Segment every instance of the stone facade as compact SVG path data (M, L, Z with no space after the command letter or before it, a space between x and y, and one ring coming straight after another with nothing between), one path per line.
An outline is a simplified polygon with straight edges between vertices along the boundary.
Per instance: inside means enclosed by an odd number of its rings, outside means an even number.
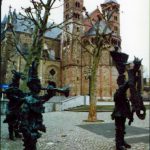
M83 0L78 1L76 0L65 0L64 3L64 20L67 25L67 28L66 26L62 35L62 79L63 77L62 82L63 85L68 84L70 84L71 88L71 95L88 95L89 93L89 89L90 83L89 79L90 69L89 65L92 58L89 55L82 47L76 39L67 32L71 32L73 35L77 35L81 40L85 40L85 44L90 50L90 45L88 45L88 40L91 39L91 42L95 37L95 35L86 34L92 29L92 27L88 19L83 17L82 10L84 2ZM98 73L97 74L97 98L100 99L111 99L116 88L117 71L113 65L112 60L109 53L110 49L105 49L102 53L101 61L99 65ZM110 27L111 30L114 31L113 37L110 42L114 45L118 45L120 47L121 42L120 35L120 17L119 12L115 12L108 23ZM106 11L112 11L116 6L119 10L120 6L118 3L117 3L111 2L101 4L103 14L104 13L108 12ZM95 9L92 13L89 14L92 21L93 20L98 21L98 17L96 16L100 16L102 15L99 9Z
M59 86L61 86L61 78L60 73L61 75L60 54L60 40L50 39L51 38L46 38L45 37L44 42L47 46L47 49L43 49L42 54L43 57L42 58L40 62L39 69L39 77L41 80L42 85L45 86L47 85L47 81L49 80L53 80ZM25 61L23 57L15 50L15 46L13 44L12 46L13 40L13 36L11 32L10 32L6 34L5 42L4 40L2 43L2 45L7 45L1 48L4 52L3 51L2 57L4 61L4 65L2 65L3 71L5 68L6 76L5 80L4 82L8 83L11 81L12 73L11 75L11 70L14 69L23 72L24 70L25 65ZM26 51L31 44L31 38L29 34L21 33L17 33L17 36L20 40L22 44ZM51 51L49 50L53 49L55 54L55 58L53 59L50 58L50 53L47 51ZM10 43L10 39L12 40ZM10 59L11 61L8 60Z
M85 39L85 41L95 36L85 35L92 27L92 25L90 28L88 19L83 17L82 9L84 5L84 0L64 0L64 20L66 24L62 33L61 34L61 39L55 37L51 38L50 36L44 38L44 44L42 54L42 56L39 67L39 77L43 86L46 86L49 79L55 82L57 86L70 85L71 89L70 94L71 96L80 95L89 95L89 76L90 72L89 65L91 59L88 53L84 52L81 46L74 35L75 33L81 40ZM102 58L99 67L97 75L97 99L109 99L113 96L114 90L116 87L116 80L118 75L116 70L113 65L112 60L109 53L110 49L107 49L102 52ZM11 79L11 72L12 68L22 72L24 67L25 62L21 56L16 52L15 45L10 43L10 38L13 44L13 37L11 32L7 32L5 39L2 43L2 48L3 54L2 56L3 64L2 64L6 77L3 82L9 83ZM120 47L121 42L120 35L120 19L119 12L113 14L112 18L109 23L113 32L114 30L114 35L111 40L112 44L118 45ZM27 53L28 49L31 44L31 38L29 33L23 32L16 32L17 37L21 42L24 53ZM103 14L104 13L113 9L113 7L120 7L118 3L111 2L101 4ZM89 14L92 19L97 19L97 15L101 16L100 10L96 9L90 14ZM9 56L11 59L13 62L8 61ZM67 33L71 31L72 35ZM12 52L12 56L10 55Z

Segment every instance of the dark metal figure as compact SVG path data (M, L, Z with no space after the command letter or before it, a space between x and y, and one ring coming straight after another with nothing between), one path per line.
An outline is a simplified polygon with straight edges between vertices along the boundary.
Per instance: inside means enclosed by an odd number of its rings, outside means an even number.
M128 74L129 81L128 79L130 94L130 99L132 106L132 116L134 112L135 112L139 119L143 120L144 119L145 119L146 114L146 110L144 105L143 102L143 97L141 95L141 91L142 87L141 86L142 83L141 78L142 80L141 75L141 71L140 66L141 68L141 61L143 60L139 60L139 59L135 57L133 62L132 67L131 67L127 70Z
M13 75L12 82L13 83L9 84L9 87L5 92L6 95L9 100L7 105L6 116L6 120L5 118L4 123L8 123L9 139L14 140L14 134L15 132L15 137L19 138L22 136L19 133L19 129L20 115L19 110L21 102L20 104L20 98L24 96L23 92L19 89L19 85L20 79L24 79L23 74L15 71L16 70L12 70Z
M143 104L142 98L140 92L140 88L141 84L140 79L140 73L138 77L136 76L137 72L140 72L139 65L140 67L139 62L137 67L137 62L138 61L134 60L134 69L129 69L128 72L129 79L127 82L125 79L125 74L128 57L128 55L127 54L115 51L114 51L110 53L112 57L115 62L119 75L117 80L118 88L115 93L114 96L115 107L113 112L112 115L112 119L116 120L115 121L116 133L115 141L116 139L116 150L126 150L127 148L131 148L131 145L127 144L124 139L125 131L125 126L126 118L130 119L129 120L129 126L133 120L133 113L136 112L137 116L141 116L138 118L143 119L145 118L145 108ZM128 99L126 94L128 89L130 89L130 95L131 93L130 99ZM132 111L131 109L129 101L130 100L132 105ZM140 112L142 109L144 113L142 114L140 114ZM138 88L136 90L136 84ZM135 83L139 82L138 83L138 84Z
M46 128L44 124L43 123L42 113L44 112L44 108L43 103L50 99L52 97L57 93L55 92L61 92L67 95L66 96L70 95L69 94L69 90L67 87L66 89L56 88L56 86L54 82L49 82L49 86L46 88L42 88L39 80L37 74L37 64L34 62L33 61L32 65L29 70L29 78L27 84L28 88L29 86L30 93L25 97L23 101L24 101L21 107L21 119L22 117L21 124L21 131L23 135L23 140L25 149L23 150L36 150L36 145L37 139L41 137L41 133L38 131L46 132ZM47 94L40 96L39 94L41 90L47 90Z

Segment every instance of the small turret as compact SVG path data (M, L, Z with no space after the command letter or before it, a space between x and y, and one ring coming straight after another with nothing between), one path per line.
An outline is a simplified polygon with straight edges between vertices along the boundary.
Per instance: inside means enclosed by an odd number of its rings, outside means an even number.
M120 6L116 0L104 0L106 1L102 4L101 5L102 11L104 15L108 18L109 18L108 21L109 26L112 31L113 31L113 35L114 35L112 39L111 40L111 44L114 45L118 46L120 49L121 45L120 30ZM110 15L110 19L109 17Z
M111 15L112 15L109 21L109 24L113 32L114 31L116 33L118 34L116 35L120 35L120 11L119 13L120 6L117 2L116 0L104 0L106 1L102 4L101 5L103 14L107 15L109 12L109 14L112 13Z

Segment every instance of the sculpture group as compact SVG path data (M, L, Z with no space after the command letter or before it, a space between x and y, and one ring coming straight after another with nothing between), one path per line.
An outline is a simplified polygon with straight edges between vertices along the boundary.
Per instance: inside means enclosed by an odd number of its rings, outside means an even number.
M47 101L52 97L56 95L56 92L62 93L66 96L69 96L69 88L67 87L61 88L57 88L54 82L50 81L49 80L48 87L46 88L42 88L39 80L37 74L37 63L33 62L31 68L30 66L29 71L27 85L30 91L29 93L25 93L20 90L19 87L19 83L20 79L23 79L23 74L15 71L15 70L12 71L13 75L12 83L10 84L8 89L4 92L9 100L6 114L6 118L3 122L8 123L9 138L14 141L14 134L16 138L17 137L21 137L21 132L23 136L24 150L36 150L36 147L37 139L41 137L41 132L46 132L46 128L44 124L43 123L42 113L44 112L44 108L43 104ZM46 90L48 94L40 95L39 94L41 90Z
M47 101L52 97L56 95L56 92L62 93L66 96L69 96L69 88L67 87L61 88L57 88L55 83L51 81L48 82L48 86L46 88L42 87L39 79L37 73L37 63L33 62L31 67L29 69L27 84L30 92L26 93L19 89L19 83L22 78L23 81L24 77L23 74L16 71L12 70L13 77L8 89L4 92L9 100L7 109L6 118L3 123L8 123L9 138L14 141L14 137L21 137L21 132L23 136L24 150L36 150L37 139L41 137L41 131L46 133L46 128L43 122L42 113L44 112L44 108L43 104ZM125 122L128 117L130 126L134 119L133 116L135 112L140 119L144 119L146 115L146 110L144 106L143 101L141 94L141 60L135 57L134 61L131 63L127 63L128 55L122 52L114 51L110 52L113 60L114 61L119 75L117 79L118 88L114 95L114 99L115 105L114 110L112 114L112 119L115 120L115 125L116 133L115 137L116 145L116 150L126 150L127 148L131 148L131 145L127 144L124 138L125 133ZM41 90L45 90L48 92L43 95L39 95ZM128 99L127 95L127 90L129 90L130 96Z

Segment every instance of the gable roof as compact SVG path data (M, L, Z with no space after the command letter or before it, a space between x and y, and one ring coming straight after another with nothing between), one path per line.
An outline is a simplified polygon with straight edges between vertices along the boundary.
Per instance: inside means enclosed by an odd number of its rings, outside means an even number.
M88 30L85 34L87 36L95 36L96 34L96 29L94 28L98 28L99 32L102 33L103 33L106 26L107 26L107 30L106 28L105 34L108 34L112 32L110 28L109 28L104 20L99 21L101 22L97 21L93 27Z
M14 30L15 31L23 33L26 33L31 34L34 28L34 25L32 21L28 20L23 20L19 19L22 18L18 15L14 16L12 16L11 19L11 23L13 24ZM58 39L58 37L62 31L57 27L55 28L54 28L46 32L44 36L48 38L57 39ZM1 23L1 25L4 27L0 29L2 30L1 31L5 28L6 24L10 22L10 14L7 15L9 16L5 16ZM51 25L52 23L49 22L47 26Z

